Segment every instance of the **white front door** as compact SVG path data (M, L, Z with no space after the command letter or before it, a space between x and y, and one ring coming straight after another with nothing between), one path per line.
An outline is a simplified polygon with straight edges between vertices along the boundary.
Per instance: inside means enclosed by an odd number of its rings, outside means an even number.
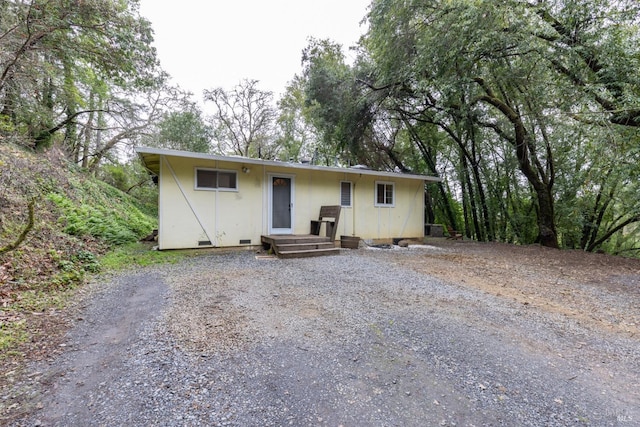
M294 197L294 177L286 175L269 175L269 234L293 234L293 228L294 208L293 203Z

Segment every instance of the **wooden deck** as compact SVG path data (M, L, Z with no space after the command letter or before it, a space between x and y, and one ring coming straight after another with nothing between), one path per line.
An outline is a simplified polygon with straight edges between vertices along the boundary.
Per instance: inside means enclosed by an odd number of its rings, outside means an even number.
M312 257L317 256L335 255L340 253L340 248L335 246L335 242L332 242L329 237L310 235L265 235L261 236L262 245L267 249L272 249L275 254L280 258Z

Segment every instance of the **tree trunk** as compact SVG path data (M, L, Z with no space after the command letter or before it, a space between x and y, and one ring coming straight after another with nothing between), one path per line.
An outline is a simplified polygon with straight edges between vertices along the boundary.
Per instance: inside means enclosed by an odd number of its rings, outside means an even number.
M520 114L503 100L498 98L484 80L476 77L475 81L482 87L486 94L485 96L480 96L479 100L485 102L499 110L509 121L513 127L514 138L508 140L515 149L520 171L524 174L536 193L538 212L538 240L541 245L554 248L559 248L554 215L554 203L551 190L552 182L547 176L539 176L544 172L539 168L534 167L538 159L531 158L535 153L530 147L530 138Z
M478 212L476 202L476 196L469 172L468 160L463 152L460 154L463 171L463 180L464 184L462 188L466 187L468 191L466 191L469 204L469 209L474 227L470 227L468 220L468 214L466 206L467 204L463 202L465 209L465 224L467 237L472 238L471 234L472 228L477 240L484 241L484 234L480 226L478 219Z
M408 120L404 119L405 124L413 141L418 148L429 169L430 173L437 176L436 161L431 149L423 142L413 126ZM457 229L456 219L443 182L441 181L436 183L440 194L443 209L448 221L454 229Z
M27 223L24 228L18 236L14 241L0 248L0 255L14 250L22 244L26 238L29 232L33 229L34 225L34 220L35 200L31 199L28 204L28 218Z
M481 158L480 159L477 153L476 134L474 126L470 117L467 121L469 130L471 145L471 171L473 176L479 204L481 209L479 212L483 223L483 228L478 229L482 231L479 237L480 241L491 241L495 240L493 229L493 225L490 220L489 212L485 193L479 167Z
M539 231L538 240L542 246L559 249L555 224L553 199L550 193L545 189L536 189L536 192L538 204L538 227Z
M81 167L84 169L88 168L89 162L89 155L91 140L94 117L94 99L95 95L93 91L91 91L89 99L89 104L91 111L87 120L86 125L84 129L84 138L82 149L82 163Z

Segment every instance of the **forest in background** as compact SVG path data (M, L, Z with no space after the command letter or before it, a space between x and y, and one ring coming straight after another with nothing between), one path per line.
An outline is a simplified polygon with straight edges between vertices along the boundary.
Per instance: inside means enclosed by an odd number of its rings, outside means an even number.
M368 30L354 49L358 56L352 63L345 60L344 48L330 40L310 39L301 56L301 67L280 99L259 87L261 82L240 76L236 88L215 87L196 96L174 86L158 61L153 44L153 27L140 13L137 0L7 0L0 3L0 144L22 148L45 160L59 152L70 167L138 197L153 198L153 188L131 151L139 145L290 161L310 160L317 164L366 165L374 169L428 174L442 178L442 183L430 185L425 194L427 222L451 225L471 239L598 251L628 256L640 255L640 4L634 0L499 0L373 0L367 13ZM0 234L0 247L14 246L29 221L29 205L42 208L41 198L15 187L11 201L5 196ZM18 186L20 172L0 164L0 182ZM200 100L213 112L203 113Z

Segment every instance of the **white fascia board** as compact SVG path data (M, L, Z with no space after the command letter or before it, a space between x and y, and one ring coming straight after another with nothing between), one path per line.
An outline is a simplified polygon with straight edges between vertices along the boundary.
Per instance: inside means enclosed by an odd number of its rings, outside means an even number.
M379 177L399 178L419 180L429 182L440 182L441 178L431 176L412 174L407 174L366 169L361 169L323 166L268 160L250 158L238 156L225 156L177 150L155 148L151 147L136 147L136 152L143 158L145 154L149 155L168 156L217 161L232 162L247 165L254 165L278 167L292 169L333 172L360 175L369 175Z

